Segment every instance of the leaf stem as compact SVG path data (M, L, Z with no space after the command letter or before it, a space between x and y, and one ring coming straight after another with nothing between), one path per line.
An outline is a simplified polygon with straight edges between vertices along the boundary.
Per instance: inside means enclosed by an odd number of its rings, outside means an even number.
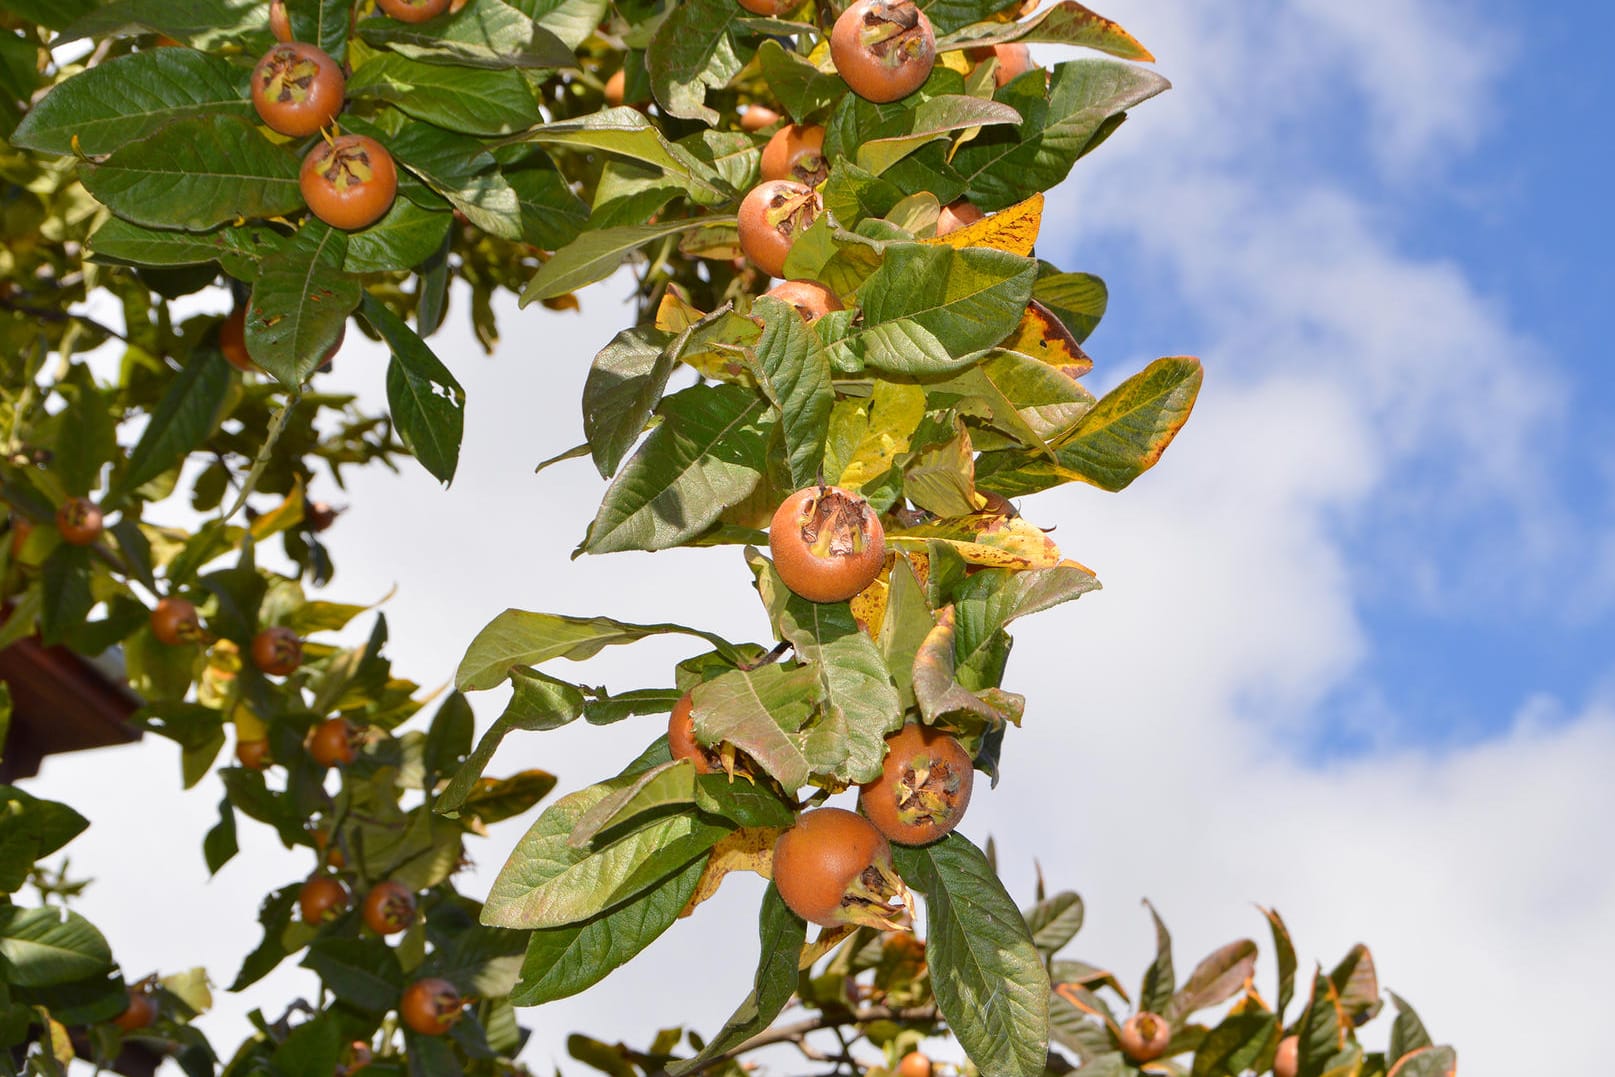
M289 394L284 405L271 421L266 438L241 486L234 502L220 518L220 523L227 523L236 513L240 511L255 488L273 453L274 449L285 430L292 412L301 398L303 389L299 388Z

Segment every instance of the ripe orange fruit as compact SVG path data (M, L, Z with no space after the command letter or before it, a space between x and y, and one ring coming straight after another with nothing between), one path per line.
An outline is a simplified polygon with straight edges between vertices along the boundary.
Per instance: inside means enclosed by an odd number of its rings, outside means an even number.
M910 913L910 896L893 868L888 841L865 818L847 810L826 807L804 812L793 827L777 838L773 854L773 881L787 907L806 920L827 928L854 923L892 931L906 926Z
M969 804L973 786L973 762L957 738L941 730L911 722L886 738L887 751L880 779L860 787L859 808L889 840L906 845L921 845L936 841L954 829L963 816Z
M799 596L817 602L845 601L860 592L877 577L885 561L884 529L869 503L860 495L832 486L813 486L790 495L775 512L770 526L769 542L775 568L788 588Z

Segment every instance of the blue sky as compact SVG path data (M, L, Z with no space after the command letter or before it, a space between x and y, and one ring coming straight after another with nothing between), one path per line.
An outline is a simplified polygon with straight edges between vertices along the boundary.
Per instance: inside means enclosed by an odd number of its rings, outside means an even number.
M1453 466L1485 471L1485 458L1458 460L1438 445L1403 463L1406 487L1420 496L1360 507L1340 521L1360 585L1355 594L1371 650L1355 677L1335 688L1322 712L1340 719L1316 724L1303 751L1319 762L1386 744L1463 744L1497 734L1512 718L1508 702L1550 690L1577 702L1609 686L1615 611L1607 579L1601 597L1591 600L1587 576L1597 543L1615 521L1615 397L1608 392L1610 304L1615 297L1615 213L1610 204L1610 174L1615 165L1615 80L1583 45L1615 37L1615 6L1591 4L1532 5L1493 2L1468 8L1497 64L1467 143L1402 167L1376 157L1373 107L1363 94L1341 93L1282 123L1279 137L1243 159L1279 198L1303 183L1338 187L1360 202L1390 244L1409 260L1452 264L1526 344L1516 362L1562 384L1569 405L1561 422L1543 427L1535 494L1522 505L1509 490L1493 490L1441 507L1439 491ZM1096 354L1155 353L1182 347L1206 333L1207 313L1162 282L1160 260L1141 255L1132 233L1100 230L1072 257L1112 285L1112 313L1090 343ZM1521 513L1555 516L1556 546L1534 554L1520 552ZM1407 579L1409 554L1423 567L1439 566L1435 595ZM1380 720L1370 732L1355 718L1369 701ZM1241 372L1238 357L1209 355ZM1138 136L1136 118L1117 138Z

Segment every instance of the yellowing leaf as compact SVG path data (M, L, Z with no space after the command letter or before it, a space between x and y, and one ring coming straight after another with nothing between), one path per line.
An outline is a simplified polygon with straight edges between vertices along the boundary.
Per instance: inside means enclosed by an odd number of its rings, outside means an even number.
M1040 192L1025 200L943 237L928 239L923 242L948 245L957 249L984 247L1001 250L1028 257L1034 248L1040 229L1044 198Z
M664 293L657 309L654 327L665 332L676 334L681 332L700 321L705 316L702 312L684 299L676 288L669 288Z
M888 546L912 555L924 551L927 541L936 540L948 544L969 564L1020 570L1050 568L1064 563L1057 545L1041 529L1019 517L1008 517L992 513L981 513L887 532Z
M1002 349L1017 352L1037 359L1076 379L1091 371L1093 363L1066 326L1048 307L1034 299L1030 303L1015 331L998 346Z
M838 402L832 412L825 459L826 479L853 492L889 471L896 456L908 450L910 437L925 414L925 394L921 386L876 381L872 396L867 400L846 400Z
M886 578L889 571L889 565L877 579L850 600L850 608L855 621L861 630L873 638L878 636L885 618L889 597L889 585Z
M270 511L256 518L250 525L250 531L254 539L261 541L275 534L286 530L302 522L304 518L304 496L302 479L299 475L294 482L293 488L280 504Z
M714 846L691 899L679 914L680 919L689 916L695 908L715 894L725 876L732 871L752 871L767 879L772 879L772 850L783 828L740 828L722 839Z

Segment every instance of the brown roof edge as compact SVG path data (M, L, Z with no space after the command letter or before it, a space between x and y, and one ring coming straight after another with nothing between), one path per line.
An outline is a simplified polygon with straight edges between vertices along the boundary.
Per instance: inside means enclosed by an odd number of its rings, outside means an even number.
M12 721L0 767L0 781L7 782L35 775L43 758L48 755L137 741L142 733L126 721L141 703L123 684L121 655L110 650L98 659L86 659L61 646L46 647L34 636L18 641L0 652L0 681L9 687L12 699Z

